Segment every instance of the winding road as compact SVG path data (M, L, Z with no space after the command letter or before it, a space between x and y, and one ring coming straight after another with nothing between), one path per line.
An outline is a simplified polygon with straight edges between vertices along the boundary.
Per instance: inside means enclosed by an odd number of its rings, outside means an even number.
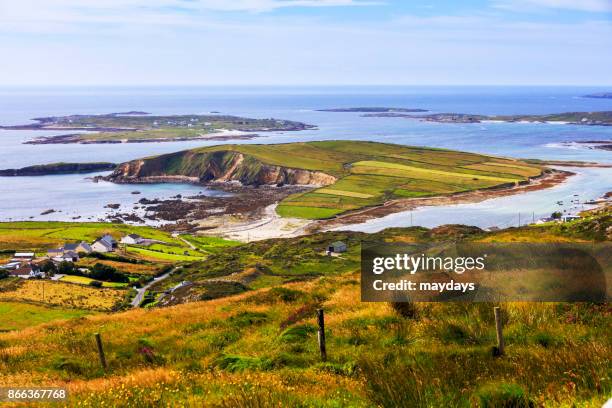
M154 278L153 280L140 288L138 288L136 296L132 299L131 304L132 308L136 308L139 307L143 300L144 296L146 292L152 285L165 279L171 275L172 273L176 271L177 267L164 274Z

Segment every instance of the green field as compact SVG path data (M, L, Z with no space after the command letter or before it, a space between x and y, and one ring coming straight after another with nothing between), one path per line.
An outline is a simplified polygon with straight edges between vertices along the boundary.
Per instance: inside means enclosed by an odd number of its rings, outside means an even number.
M206 257L202 254L196 256L186 255L173 253L171 247L165 247L167 251L148 249L144 247L132 246L127 246L125 250L128 255L136 255L136 256L151 260L168 261L174 262L187 261L194 261L203 259ZM184 250L189 252L188 248Z
M287 165L290 158L293 167L324 171L339 178L333 185L288 197L276 209L281 216L313 219L328 218L347 211L380 204L392 198L409 198L448 194L505 185L512 185L541 174L543 168L518 161L452 151L363 142L347 142L333 141L302 144L276 145L264 149L260 146L248 146L248 152L267 162ZM299 156L294 162L291 155Z
M71 275L67 275L59 279L59 280L63 282L83 284L84 285L88 285L92 282L97 280L83 276ZM109 282L102 282L102 286L105 287L119 288L126 287L129 283Z
M395 198L416 197L449 194L479 189L514 185L541 174L544 167L523 161L448 150L359 141L321 141L304 143L229 145L217 145L145 158L137 165L125 166L109 178L122 182L155 176L179 175L197 178L201 180L238 181L246 185L275 184L307 184L320 186L320 188L287 197L276 207L280 216L312 219L327 218L352 210L378 205Z
M181 235L181 237L193 245L201 251L208 253L217 253L231 247L233 247L241 244L240 242L228 240L222 238L214 237L203 236L185 235Z
M90 311L74 309L55 308L18 302L0 302L0 332L12 330L18 330L44 323L52 321L84 316L90 314Z

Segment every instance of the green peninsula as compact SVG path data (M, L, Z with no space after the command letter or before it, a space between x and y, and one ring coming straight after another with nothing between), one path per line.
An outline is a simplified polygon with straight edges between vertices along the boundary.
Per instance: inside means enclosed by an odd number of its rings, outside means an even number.
M184 182L208 184L238 182L244 185L281 185L288 184L313 186L311 190L291 195L282 200L276 210L281 216L314 219L329 218L345 212L382 204L391 199L436 196L483 189L510 187L526 182L531 178L539 176L545 171L544 167L517 160L449 150L360 141L322 141L316 142L261 145L221 145L194 149L122 163L107 179L114 182L127 183Z

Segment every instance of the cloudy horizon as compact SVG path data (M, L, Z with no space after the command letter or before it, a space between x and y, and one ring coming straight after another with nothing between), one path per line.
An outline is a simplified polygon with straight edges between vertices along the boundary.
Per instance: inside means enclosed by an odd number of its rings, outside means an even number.
M0 85L24 86L75 85L367 85L396 85L612 85L612 0L472 0L463 2L418 0L411 2L384 0L112 0L88 4L75 0L25 0L14 2L0 1L0 51L3 56Z

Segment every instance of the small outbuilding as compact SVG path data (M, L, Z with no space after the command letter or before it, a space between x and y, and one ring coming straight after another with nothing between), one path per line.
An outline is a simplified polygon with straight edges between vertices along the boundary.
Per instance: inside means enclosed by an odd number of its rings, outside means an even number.
M31 261L33 258L34 260L35 254L32 252L16 252L13 257L12 259L14 259L16 261Z
M79 253L81 252L85 253L89 253L93 252L91 246L87 243L83 241L82 241L78 243L69 244L65 244L63 248L62 248L64 252L75 252Z
M347 251L347 246L344 242L338 241L329 245L327 250L331 253L342 253Z
M142 244L145 240L140 236L136 234L130 234L125 236L121 238L121 243L126 244Z

